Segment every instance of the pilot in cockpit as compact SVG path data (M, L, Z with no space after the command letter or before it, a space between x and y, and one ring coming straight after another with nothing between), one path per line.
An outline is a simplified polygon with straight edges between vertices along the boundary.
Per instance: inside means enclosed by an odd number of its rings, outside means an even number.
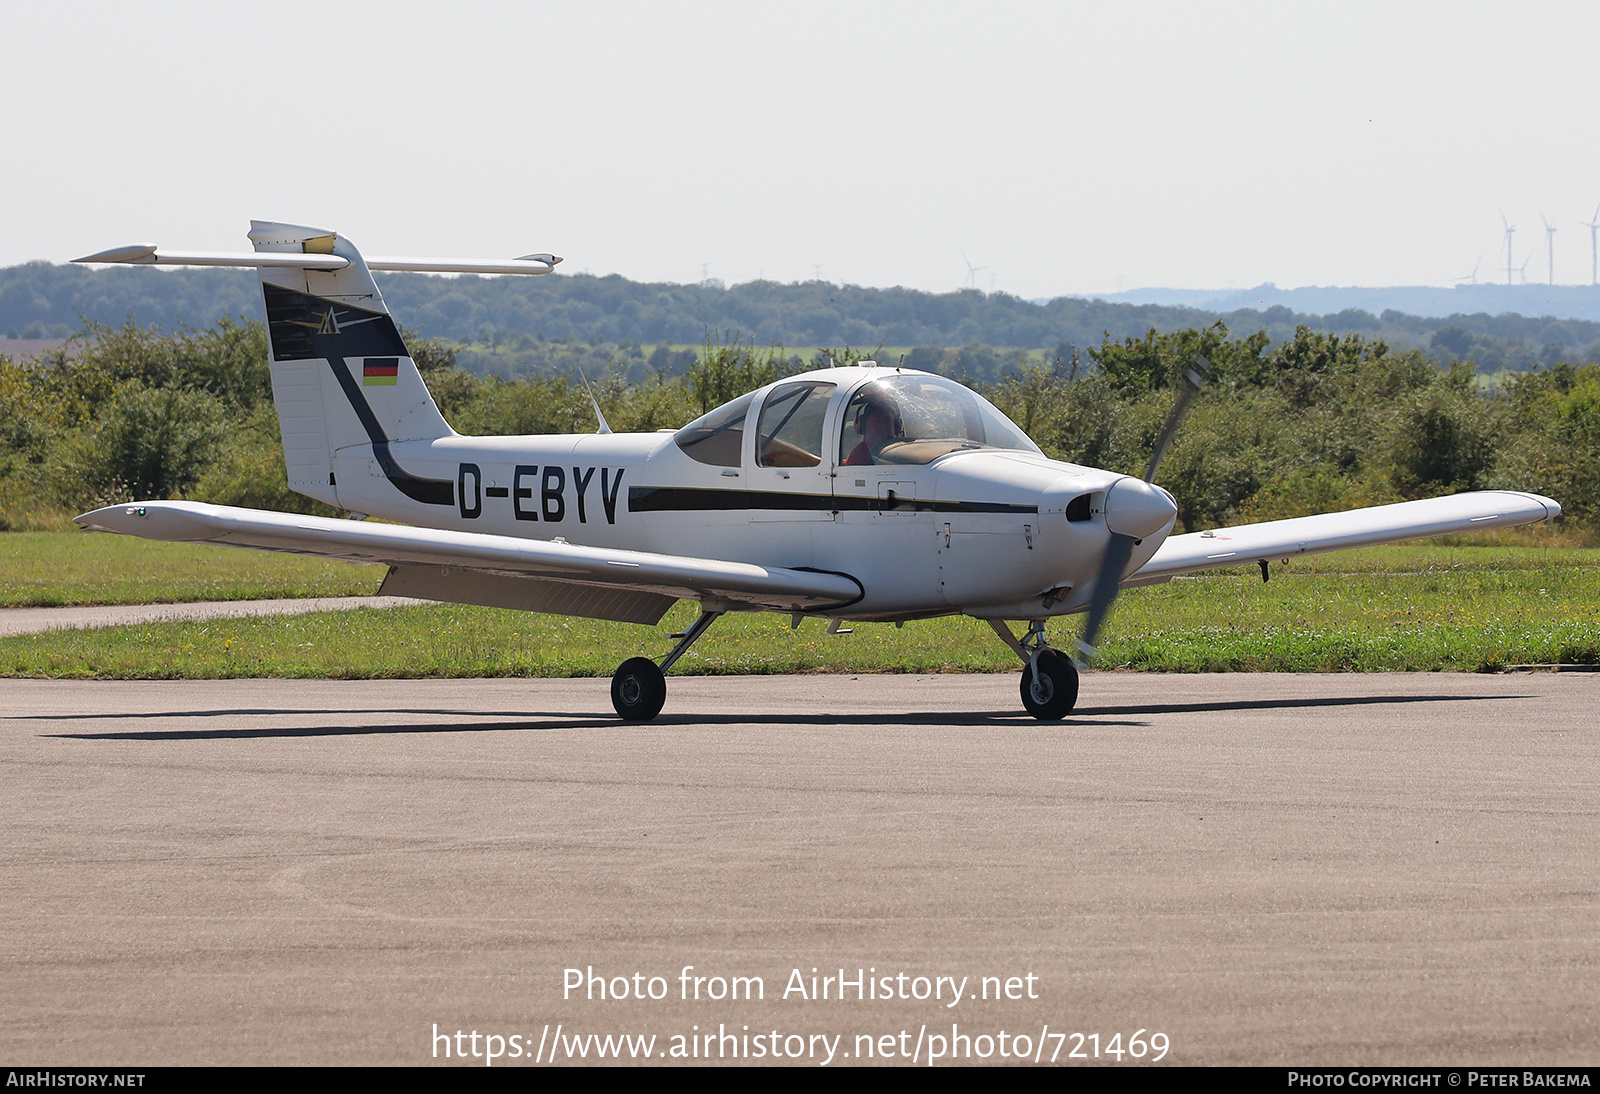
M860 403L854 418L855 431L863 438L843 461L844 465L853 466L871 465L877 462L882 449L890 444L904 439L904 428L900 416L889 403L880 397L869 397Z

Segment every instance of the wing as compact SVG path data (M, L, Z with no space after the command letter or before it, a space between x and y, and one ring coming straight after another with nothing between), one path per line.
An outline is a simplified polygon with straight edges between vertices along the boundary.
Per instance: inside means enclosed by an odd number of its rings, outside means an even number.
M1168 538L1144 567L1122 583L1124 587L1159 583L1177 574L1440 535L1448 533L1517 526L1552 519L1562 512L1559 503L1535 494L1507 491L1482 491L1451 496L1193 533Z
M722 601L724 609L796 612L842 608L860 599L864 590L854 578L843 574L641 552L588 547L495 535L302 516L192 502L152 502L106 507L74 518L79 526L167 541L202 542L370 563L388 563L392 568L381 591L387 594L653 624L680 598Z

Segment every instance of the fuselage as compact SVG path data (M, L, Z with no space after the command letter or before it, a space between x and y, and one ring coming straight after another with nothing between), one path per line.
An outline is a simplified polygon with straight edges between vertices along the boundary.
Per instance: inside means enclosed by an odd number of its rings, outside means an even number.
M1125 475L1047 459L1017 429L1014 440L998 423L968 408L966 425L921 425L928 431L1004 439L1004 448L958 436L930 440L901 428L901 441L871 455L849 411L869 395L929 391L942 398L970 399L1015 431L994 408L953 382L895 369L854 367L809 372L768 386L701 419L711 427L653 433L441 438L392 442L382 455L366 444L333 452L333 476L339 506L398 522L577 544L845 573L860 581L866 595L841 616L896 620L961 612L986 617L1038 617L1082 610L1105 548L1104 498ZM1142 539L1126 573L1144 565L1171 527L1171 520ZM396 489L395 469L442 487L434 492ZM738 428L717 428L718 414L737 419Z

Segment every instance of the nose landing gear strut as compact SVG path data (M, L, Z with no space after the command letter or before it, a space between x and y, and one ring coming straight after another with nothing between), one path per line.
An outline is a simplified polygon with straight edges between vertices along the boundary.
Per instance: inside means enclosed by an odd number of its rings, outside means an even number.
M1077 668L1068 656L1049 646L1042 620L1031 620L1026 634L1019 640L1003 621L990 619L989 624L1006 644L1015 651L1025 664L1019 683L1021 701L1028 713L1041 720L1059 720L1072 710L1076 702L1079 684Z

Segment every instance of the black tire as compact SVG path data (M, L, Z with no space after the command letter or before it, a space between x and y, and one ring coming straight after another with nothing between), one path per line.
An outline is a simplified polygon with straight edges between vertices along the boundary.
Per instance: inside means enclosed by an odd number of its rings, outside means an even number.
M637 656L623 663L612 677L611 695L614 708L623 721L644 722L653 720L663 707L666 695L665 675L653 660Z
M1039 687L1036 694L1033 684L1033 666L1024 669L1020 681L1021 702L1028 713L1041 720L1058 720L1066 716L1075 706L1078 693L1079 681L1077 670L1068 657L1054 649L1045 649L1039 653L1037 660Z

